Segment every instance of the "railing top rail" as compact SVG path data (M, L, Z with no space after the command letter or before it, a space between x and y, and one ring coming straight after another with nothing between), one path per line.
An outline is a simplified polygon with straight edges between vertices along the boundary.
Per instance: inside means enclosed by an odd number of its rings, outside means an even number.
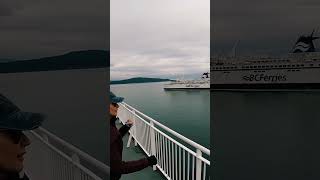
M150 123L145 120L137 114L135 115L142 121L152 128L157 132L159 133L170 141L174 142L176 144L187 152L199 159L208 165L210 165L210 161L209 161L206 159L202 157L198 157L194 151L190 150L190 149L179 142L175 140L174 139L163 132L156 127L154 126L150 126ZM130 108L124 106L124 108L128 110L129 112L133 113L133 111L129 109Z
M61 151L52 145L45 141L43 139L40 135L35 132L31 131L31 135L32 134L37 138L43 143L47 145L48 147L54 151L59 155L71 163L75 166L80 169L89 176L97 180L100 180L101 178L97 176L88 169L80 164L74 162L71 157L69 157L66 155Z
M208 155L210 155L210 150L195 142L178 133L164 125L160 123L152 118L148 116L136 109L124 102L121 103L123 104L146 118L150 121L157 125L168 132L180 139L192 146Z
M84 152L72 145L68 143L63 140L45 129L40 127L38 130L46 135L50 138L51 138L55 141L59 143L68 149L75 153L88 162L89 162L95 165L100 171L105 172L108 174L110 174L110 169L108 166L101 162L97 160L91 156Z

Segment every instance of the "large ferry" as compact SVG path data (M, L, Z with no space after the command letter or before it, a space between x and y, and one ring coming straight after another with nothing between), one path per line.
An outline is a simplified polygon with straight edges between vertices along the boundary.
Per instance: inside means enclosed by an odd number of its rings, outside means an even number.
M168 84L165 84L164 87L165 90L172 90L195 89L210 89L210 73L208 72L202 74L201 79L197 80L177 80L172 82Z
M316 52L315 46L313 41L320 38L314 36L314 31L309 35L299 37L294 46L291 53L284 57L226 57L213 57L211 60L211 89L222 90L228 90L241 89L239 90L272 89L320 89L320 52Z

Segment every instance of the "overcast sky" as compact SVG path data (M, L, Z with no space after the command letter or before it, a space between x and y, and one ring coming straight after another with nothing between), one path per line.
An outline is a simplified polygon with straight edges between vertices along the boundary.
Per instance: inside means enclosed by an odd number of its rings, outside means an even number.
M122 79L140 76L147 77L173 77L191 74L196 74L200 77L202 73L209 70L210 60L210 0L119 0L111 0L110 38L111 65L111 79Z
M14 59L29 58L33 58L46 56L59 55L69 51L93 49L108 49L107 36L109 32L108 21L108 12L107 1L103 0L27 0L1 0L0 3L0 58L10 58Z
M230 52L234 44L239 40L238 49L238 53L243 54L266 54L273 53L278 54L287 53L291 50L299 35L305 34L309 35L312 31L312 30L320 27L320 0L233 0L214 0L212 5L212 25L211 32L212 46L215 53L226 53ZM320 44L318 40L315 44L319 48ZM316 35L320 35L319 31Z

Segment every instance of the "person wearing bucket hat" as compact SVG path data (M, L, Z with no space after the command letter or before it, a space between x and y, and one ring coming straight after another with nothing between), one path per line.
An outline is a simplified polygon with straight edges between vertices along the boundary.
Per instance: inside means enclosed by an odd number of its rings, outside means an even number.
M109 108L110 112L110 129L111 133L110 142L111 140L110 149L110 157L111 169L110 167L111 173L111 180L118 180L120 179L122 174L126 174L131 173L142 170L143 169L149 166L155 165L157 164L157 160L155 156L151 156L149 157L134 161L128 161L126 162L122 160L123 143L122 138L129 130L133 123L130 119L127 121L126 125L122 126L119 130L117 129L115 123L117 119L117 112L119 107L118 103L122 102L125 99L122 97L118 97L114 94L111 91L109 97L111 103Z
M44 119L44 115L38 113L26 112L22 111L14 104L11 101L1 94L0 95L0 180L27 180L29 179L26 174L23 173L23 166L24 156L26 153L26 147L31 143L27 136L22 132L25 131L32 130L38 128L42 123Z

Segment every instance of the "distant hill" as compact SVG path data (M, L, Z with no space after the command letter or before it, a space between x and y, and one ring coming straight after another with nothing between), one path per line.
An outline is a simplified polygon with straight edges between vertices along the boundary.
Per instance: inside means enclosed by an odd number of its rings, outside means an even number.
M11 59L0 59L0 63L5 62L9 62L14 60Z
M41 71L61 70L74 69L81 69L98 68L109 67L110 62L110 58L109 51L99 50L87 50L85 51L77 51L68 53L61 55L50 57L46 57L38 59L25 60L21 60L6 62L0 62L0 73L24 72Z
M123 84L138 83L143 83L158 82L171 81L173 80L168 79L154 78L138 77L134 78L126 79L125 80L111 81L110 85L111 84Z

